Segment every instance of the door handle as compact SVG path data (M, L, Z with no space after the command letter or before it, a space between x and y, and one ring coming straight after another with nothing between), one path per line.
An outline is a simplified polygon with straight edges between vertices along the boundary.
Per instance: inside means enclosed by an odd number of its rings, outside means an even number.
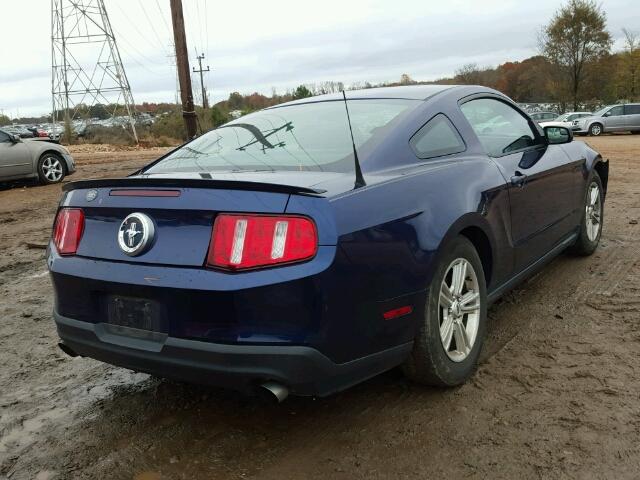
M523 187L526 182L527 177L528 176L518 171L516 171L514 176L511 177L511 185L519 187Z

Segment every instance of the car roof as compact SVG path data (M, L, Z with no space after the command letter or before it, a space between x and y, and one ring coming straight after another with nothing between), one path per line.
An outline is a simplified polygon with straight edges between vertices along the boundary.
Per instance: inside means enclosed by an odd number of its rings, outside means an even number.
M359 99L398 99L421 100L426 100L439 93L457 87L457 85L412 85L410 86L382 87L376 87L357 90L344 91L348 100ZM342 91L333 93L309 97L277 105L269 108L277 108L296 104L313 103L326 101L341 100L343 97Z

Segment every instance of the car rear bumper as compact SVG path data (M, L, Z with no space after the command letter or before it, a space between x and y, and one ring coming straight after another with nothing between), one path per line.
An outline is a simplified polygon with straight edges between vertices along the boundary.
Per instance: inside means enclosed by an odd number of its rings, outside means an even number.
M89 357L115 365L163 377L194 383L218 386L248 392L267 381L274 381L283 384L294 394L326 396L401 364L411 351L411 342L344 363L335 363L316 349L307 346L249 345L221 344L173 337L163 334L119 327L103 323L91 323L72 319L53 313L58 332L63 344L78 355Z

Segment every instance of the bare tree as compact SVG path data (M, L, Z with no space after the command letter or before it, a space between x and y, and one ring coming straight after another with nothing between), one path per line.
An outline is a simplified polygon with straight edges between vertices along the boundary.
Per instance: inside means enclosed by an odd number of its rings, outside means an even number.
M401 76L400 81L400 85L412 85L418 83L410 77L410 75L403 73Z
M549 60L561 68L565 75L574 109L578 108L582 85L588 73L589 66L595 63L603 57L609 54L612 43L611 35L606 29L606 15L599 5L593 0L571 0L558 11L547 26L542 29L540 40L542 51Z
M481 73L480 69L476 63L470 63L464 65L460 68L456 70L455 74L455 78L456 82L467 85L476 85L481 83Z
M620 55L621 67L618 73L619 82L618 84L621 89L623 94L627 96L632 101L637 99L640 89L638 84L640 75L640 39L636 33L623 27L622 31L625 38L625 51Z
M633 54L637 50L640 43L639 41L638 34L627 29L623 27L622 31L625 37L625 48L629 53Z

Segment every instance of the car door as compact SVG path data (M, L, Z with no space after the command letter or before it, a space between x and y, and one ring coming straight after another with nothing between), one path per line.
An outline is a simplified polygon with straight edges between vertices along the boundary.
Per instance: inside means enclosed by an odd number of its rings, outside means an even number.
M496 163L508 185L510 203L512 243L515 251L515 271L520 271L543 256L566 237L576 225L576 200L581 178L580 169L584 160L572 162L560 145L549 145L546 139L525 114L506 101L498 98L476 98L462 104L461 109L488 155ZM476 128L488 116L502 118L504 127L499 131L486 132Z
M636 132L640 130L640 104L628 104L624 106L625 120L625 129Z
M615 106L605 113L602 118L604 129L607 132L612 132L621 131L625 130L625 124L626 122L624 112L624 107L621 105Z

